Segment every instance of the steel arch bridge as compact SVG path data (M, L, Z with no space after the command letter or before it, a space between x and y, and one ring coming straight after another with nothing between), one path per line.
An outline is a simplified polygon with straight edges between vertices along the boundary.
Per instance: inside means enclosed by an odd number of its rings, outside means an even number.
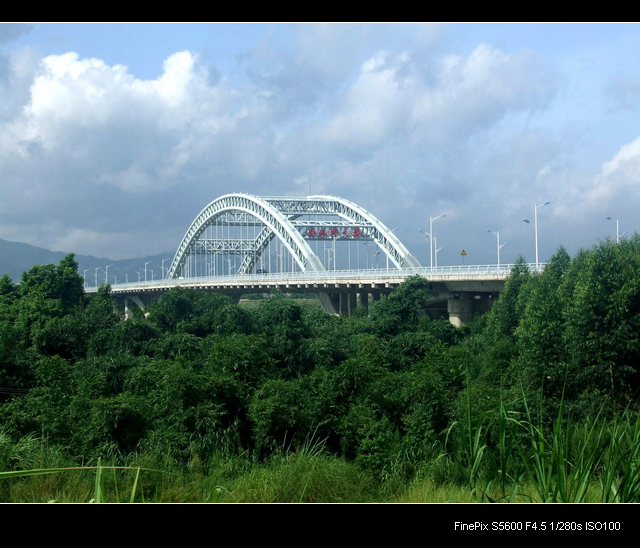
M369 269L369 258L379 266L379 254L385 258L388 269L390 261L395 268L407 268L420 267L418 260L409 252L392 231L370 213L356 204L340 197L322 195L303 197L262 197L245 194L226 194L207 205L194 220L180 243L166 278L184 278L205 276L231 275L260 274L274 270L283 271L319 272L334 269L339 260L349 265L347 269L351 269L353 242L366 243L366 264ZM359 246L355 246L353 257L358 269L363 266ZM337 241L344 251L337 255Z

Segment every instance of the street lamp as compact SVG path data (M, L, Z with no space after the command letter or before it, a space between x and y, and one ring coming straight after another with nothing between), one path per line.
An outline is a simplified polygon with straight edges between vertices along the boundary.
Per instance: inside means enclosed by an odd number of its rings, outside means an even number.
M361 243L366 246L366 268L368 271L369 267L369 247L366 241Z
M145 262L144 271L145 282L147 282L147 265L151 263L153 261L147 261L149 262Z
M498 271L500 268L500 249L509 243L510 242L506 242L501 245L500 242L499 232L494 232L490 230L487 229L486 232L496 235L497 239L497 258L498 262L497 265Z
M430 267L433 268L434 245L433 230L433 222L438 219L446 217L446 215L445 214L434 217L430 217L430 229L428 233L423 230L419 230L429 237L430 241Z
M333 264L334 268L333 269L335 273L336 267L336 235L334 235L333 238L333 260L334 260Z
M169 258L162 260L162 280L166 279L165 278L165 269L164 265L165 261L169 260Z
M333 248L329 246L324 246L328 253L329 252L333 252L333 269L335 272L336 268L336 259L335 242L335 238L334 240L334 248ZM331 258L329 255L329 266L331 263Z
M86 287L87 289L86 274L89 269L85 269L83 274L84 284L83 283L85 289Z
M539 208L550 204L550 202L548 201L534 207L534 223L535 241L536 263L536 271L540 270L539 269L539 263L538 240L538 232L537 211ZM523 219L525 223L531 224L530 220L526 219Z
M628 233L626 231L622 233L619 232L619 221L620 220L616 219L616 242L619 243L621 237ZM607 220L614 220L610 217L606 217Z
M429 238L430 244L431 246L431 234L422 229L419 229L419 232L423 233L426 238ZM430 249L430 255L431 253L431 247Z
M434 247L436 248L435 251L435 264L436 270L438 267L438 252L445 247L444 245L438 248L437 245L437 240L438 239L434 238Z
M236 267L234 264L233 268L231 264L232 260L229 258L222 257L224 258L222 259L228 262L228 275L231 276L232 272L232 268L235 269Z
M114 266L111 264L109 265L107 265L105 271L105 284L108 284L108 269L110 266Z
M98 285L98 270L102 267L98 267L96 268L95 269L95 286L97 289Z

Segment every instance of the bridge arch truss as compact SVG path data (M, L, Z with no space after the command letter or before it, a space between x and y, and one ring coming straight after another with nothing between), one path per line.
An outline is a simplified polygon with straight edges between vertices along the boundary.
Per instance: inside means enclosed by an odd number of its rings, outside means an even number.
M190 277L196 275L216 275L225 268L216 265L227 260L229 274L232 268L230 257L234 256L236 275L264 271L265 258L277 257L281 270L286 263L293 270L308 271L321 271L328 270L318 253L320 247L329 267L337 263L336 242L371 242L367 249L374 247L379 249L374 256L382 254L386 259L386 263L398 268L419 267L419 262L409 252L392 231L370 213L353 202L333 196L285 197L261 197L240 193L224 195L208 204L194 220L181 241L167 275L168 278Z

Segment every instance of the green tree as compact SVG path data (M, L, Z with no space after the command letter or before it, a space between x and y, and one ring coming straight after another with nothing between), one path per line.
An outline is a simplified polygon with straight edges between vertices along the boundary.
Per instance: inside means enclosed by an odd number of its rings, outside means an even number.
M374 327L375 332L380 335L395 335L404 330L413 330L417 329L421 311L426 307L429 283L426 279L419 276L413 276L408 278L383 300L376 302L371 310L370 319Z
M160 300L149 307L149 320L160 327L164 331L175 332L180 323L192 320L195 309L196 290L188 290L178 287L174 287L163 294Z
M580 269L572 280L572 293L565 310L567 330L564 343L567 349L569 366L566 377L568 390L585 400L602 402L603 397L609 396L617 406L626 406L639 386L640 346L638 335L640 331L640 237L636 236L619 244L606 241L587 252L578 265Z
M543 272L532 279L522 318L515 331L519 355L513 371L513 381L524 388L530 400L544 387L548 397L556 398L558 404L562 397L563 383L558 381L564 377L567 358L565 342L565 304L560 289L571 266L571 258L562 246L551 259ZM547 382L553 379L557 382Z
M261 303L258 313L257 320L258 326L269 339L269 345L273 356L288 373L289 377L295 377L309 371L315 365L312 360L313 356L310 344L311 331L305 321L301 305L293 301L277 295Z
M506 281L504 288L495 304L494 304L487 322L487 334L491 340L495 342L504 336L513 341L515 331L523 314L523 301L520 295L531 279L531 275L528 267L523 257L519 256Z

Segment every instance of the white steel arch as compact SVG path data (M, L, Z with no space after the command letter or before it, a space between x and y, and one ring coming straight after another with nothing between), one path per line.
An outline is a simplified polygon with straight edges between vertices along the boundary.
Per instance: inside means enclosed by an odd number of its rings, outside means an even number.
M370 225L374 239L380 248L390 258L397 268L420 267L420 263L408 250L393 233L390 229L368 211L353 202L339 197L318 195L320 196L312 196L306 199L310 201L318 201L327 205L329 209L333 209L333 213L341 216L361 225Z
M225 195L215 200L202 210L192 223L181 242L168 273L168 278L178 278L190 252L195 249L198 239L205 229L221 216L233 212L247 213L259 221L264 227L253 243L252 253L247 255L237 273L241 274L248 273L256 263L257 258L264 250L272 239L277 237L292 255L302 271L325 271L324 266L297 228L305 223L296 221L300 216L335 215L347 220L344 225L354 224L363 227L380 248L398 268L419 267L419 263L385 225L367 211L356 204L342 198L331 196L310 196L305 198L291 197L261 197L240 193Z

